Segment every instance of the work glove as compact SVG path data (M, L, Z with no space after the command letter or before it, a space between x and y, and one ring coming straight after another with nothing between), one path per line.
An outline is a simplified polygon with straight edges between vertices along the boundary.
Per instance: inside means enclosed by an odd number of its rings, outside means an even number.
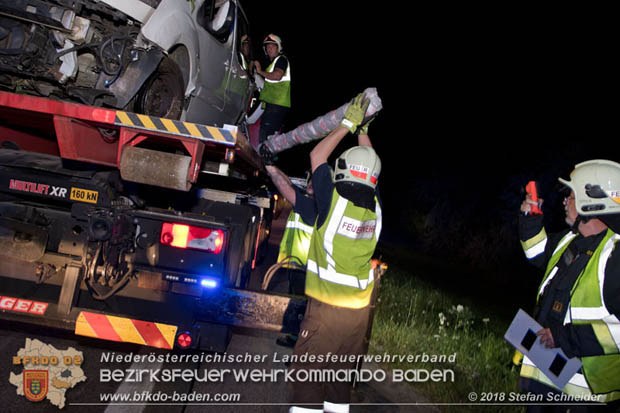
M369 124L373 121L377 114L376 112L375 114L365 120L358 128L356 132L357 135L368 135L368 128Z
M275 161L275 156L273 153L266 145L262 144L259 148L259 154L263 163L265 166L270 165L274 165Z
M345 115L340 124L342 126L348 129L351 133L355 133L358 128L358 126L362 124L367 109L370 103L370 99L365 99L364 93L360 93L357 97L353 99L346 111Z

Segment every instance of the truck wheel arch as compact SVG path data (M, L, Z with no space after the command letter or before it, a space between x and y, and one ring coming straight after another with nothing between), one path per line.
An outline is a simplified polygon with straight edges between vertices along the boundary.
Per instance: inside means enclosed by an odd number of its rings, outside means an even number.
M162 117L173 119L179 119L183 110L184 100L184 86L182 73L176 62L166 55L161 61L158 67L144 83L141 87L136 97L136 112L151 116Z

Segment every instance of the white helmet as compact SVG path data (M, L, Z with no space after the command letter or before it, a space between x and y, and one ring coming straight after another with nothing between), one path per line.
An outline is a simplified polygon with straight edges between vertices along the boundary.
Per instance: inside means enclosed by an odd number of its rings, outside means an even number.
M282 53L283 48L282 47L282 41L280 37L276 35L272 34L270 34L264 39L263 43L263 47L266 54L266 45L271 43L272 44L276 44L278 47L278 53Z
M615 214L620 213L620 164L612 161L604 160L591 160L576 165L574 170L570 173L570 182L560 178L559 181L571 189L575 195L575 204L578 214L585 216Z
M375 188L381 171L381 163L380 159L372 147L368 146L355 146L342 153L340 157L336 160L336 164L334 182L356 182Z

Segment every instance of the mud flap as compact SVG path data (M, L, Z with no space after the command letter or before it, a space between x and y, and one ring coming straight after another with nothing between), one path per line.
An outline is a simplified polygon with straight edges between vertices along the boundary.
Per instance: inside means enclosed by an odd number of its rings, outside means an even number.
M112 94L116 97L115 107L120 108L125 108L136 95L142 86L157 68L164 55L162 50L156 49L152 49L145 53L139 51L138 58L130 63L127 67L122 76L117 79L113 76L102 74L99 79L96 88L101 90L105 90Z
M232 331L230 326L218 324L202 322L198 322L197 324L200 330L200 337L199 348L204 351L220 352L225 352L232 337Z

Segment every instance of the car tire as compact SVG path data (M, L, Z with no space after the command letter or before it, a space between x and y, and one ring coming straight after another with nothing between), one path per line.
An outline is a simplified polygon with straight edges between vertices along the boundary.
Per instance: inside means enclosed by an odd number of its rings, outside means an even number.
M170 57L164 57L156 70L147 80L138 93L135 105L135 111L142 114L159 117L174 119L179 119L182 113L184 96L184 84L182 72L176 63Z

